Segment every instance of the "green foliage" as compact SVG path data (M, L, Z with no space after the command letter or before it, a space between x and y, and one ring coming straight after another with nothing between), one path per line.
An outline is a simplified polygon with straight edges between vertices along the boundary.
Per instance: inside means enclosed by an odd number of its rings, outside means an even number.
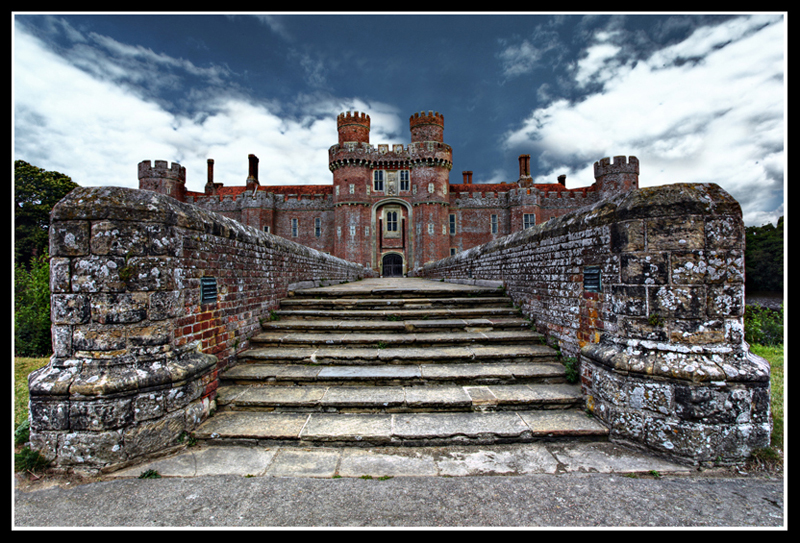
M747 227L745 231L746 241L745 258L746 288L748 292L761 291L782 291L784 283L783 275L784 255L784 222L782 216L774 227L771 223L758 227Z
M756 344L768 346L779 345L783 344L784 339L784 325L783 304L781 304L780 310L776 311L762 307L758 304L754 304L745 306L744 320L745 332L745 341L752 345Z
M14 280L15 286L15 312L14 316L15 356L43 356L52 352L50 311L49 268L48 256L46 252L30 261L30 270L16 263Z
M49 215L56 203L78 186L67 176L58 172L49 172L17 159L15 166L14 192L15 196L15 262L27 268L32 260L44 254L49 246Z
M157 471L152 469L148 469L140 474L138 478L141 479L156 479L161 478L161 476Z
M15 472L24 471L33 471L39 468L44 468L50 463L37 452L26 447L18 452L15 452Z
M573 384L578 382L579 377L579 373L578 362L576 358L572 357L566 357L562 359L565 366L566 375L565 375L568 382Z

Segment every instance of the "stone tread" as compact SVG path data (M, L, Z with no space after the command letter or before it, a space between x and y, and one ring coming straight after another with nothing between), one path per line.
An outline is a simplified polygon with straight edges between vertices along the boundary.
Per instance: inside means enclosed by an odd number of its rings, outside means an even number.
M289 318L266 322L261 325L264 331L358 331L365 332L370 331L383 332L387 331L400 332L434 330L487 330L530 329L531 323L528 319L516 317L498 317L496 318L438 319L425 320L419 319L406 319L402 321L396 321L385 319L378 320L330 319L323 318L311 320Z
M301 387L281 386L226 386L219 389L218 406L236 409L260 408L317 409L323 410L340 409L410 410L421 409L450 410L477 410L533 408L545 406L549 408L564 407L575 407L579 405L582 397L578 386L566 384L531 385L516 385L434 386L308 386Z
M519 310L512 307L502 307L490 306L488 307L444 308L396 309L344 309L338 310L329 308L307 309L279 309L274 312L277 317L313 318L367 319L374 318L420 319L429 318L468 318L492 316L519 316Z
M535 331L528 330L496 331L492 330L482 331L473 330L457 332L420 331L416 332L398 332L384 330L377 334L370 331L334 331L301 332L292 330L263 332L251 338L251 346L258 347L267 344L276 346L287 345L316 345L356 346L365 345L375 347L378 342L386 346L411 346L419 344L432 345L461 344L513 344L522 342L529 343L543 340L543 336Z
M442 306L487 304L512 305L510 298L497 296L492 297L484 296L482 297L460 297L438 298L421 297L407 298L383 298L379 297L373 298L289 298L281 301L281 307L302 306L343 307L387 307L420 306L433 307Z
M354 443L362 445L386 445L436 443L502 442L506 440L521 442L545 438L574 438L578 437L607 438L608 430L579 409L552 409L547 410L447 413L296 413L245 411L220 412L203 423L195 432L197 439L261 440L300 444Z
M481 383L492 380L504 382L519 380L542 382L564 380L565 367L557 362L527 363L505 363L488 364L402 364L379 365L372 364L348 365L276 364L247 363L239 364L228 370L222 376L223 383L234 382L319 383L371 383L404 382L417 383L466 382L473 381Z
M317 364L373 364L377 362L387 364L444 363L459 363L476 362L493 363L505 361L534 361L544 359L555 359L556 354L553 349L545 345L498 345L494 346L470 345L469 346L403 347L355 347L343 348L334 346L312 347L253 348L240 355L240 362L257 362Z

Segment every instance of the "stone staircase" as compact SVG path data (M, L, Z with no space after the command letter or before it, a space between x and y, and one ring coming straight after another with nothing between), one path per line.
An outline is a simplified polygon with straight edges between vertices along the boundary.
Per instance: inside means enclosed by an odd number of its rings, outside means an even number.
M500 289L401 278L395 279L368 279L349 284L299 290L282 302L272 321L263 323L263 332L251 340L251 348L240 355L238 365L222 373L216 412L195 433L195 438L213 443L246 443L295 445L413 445L490 444L533 441L539 439L606 439L607 429L585 414L579 387L566 382L564 365Z

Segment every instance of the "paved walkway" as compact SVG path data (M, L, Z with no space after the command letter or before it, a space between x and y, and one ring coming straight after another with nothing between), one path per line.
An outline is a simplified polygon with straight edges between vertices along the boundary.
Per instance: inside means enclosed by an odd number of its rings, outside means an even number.
M585 527L785 527L783 479L741 475L730 469L701 471L606 443L542 443L477 447L360 449L356 448L268 448L195 446L169 457L131 467L93 483L15 492L14 527L221 527L380 528ZM162 478L139 479L146 470L155 470Z

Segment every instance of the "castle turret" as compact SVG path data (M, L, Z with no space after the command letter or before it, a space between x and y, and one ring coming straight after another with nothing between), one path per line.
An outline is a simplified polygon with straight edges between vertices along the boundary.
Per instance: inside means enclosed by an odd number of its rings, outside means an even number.
M142 190L149 190L170 196L180 201L185 201L185 195L186 171L184 167L177 163L172 163L170 166L167 161L157 160L151 166L151 161L146 160L139 163L138 170L139 188Z
M443 132L444 124L443 115L429 111L426 115L425 112L415 113L410 119L411 142L422 142L426 141L443 142Z
M596 188L599 194L599 199L604 199L618 193L631 191L639 188L638 176L639 176L639 160L634 156L627 157L623 156L615 156L612 161L608 158L604 158L594 164L594 174L596 181Z
M339 137L339 146L343 145L346 142L369 143L370 119L368 115L356 111L352 114L348 112L340 114L337 118L337 125Z

